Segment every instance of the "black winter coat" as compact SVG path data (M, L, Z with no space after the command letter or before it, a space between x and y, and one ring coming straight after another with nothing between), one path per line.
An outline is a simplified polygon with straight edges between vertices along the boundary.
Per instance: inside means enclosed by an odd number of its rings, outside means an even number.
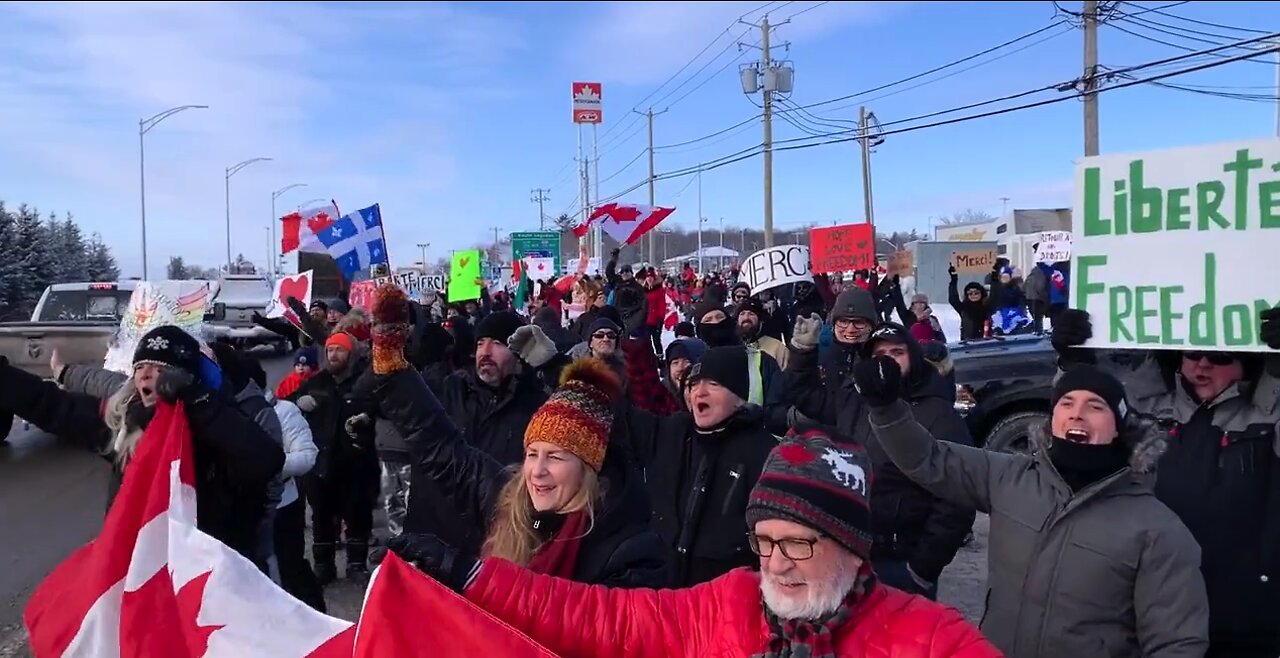
M455 516L454 524L477 530L476 535L486 535L501 491L512 471L488 454L468 444L418 373L406 370L387 377L378 393L381 416L391 421L409 446L416 483L419 475L434 482L444 498L438 502ZM576 559L573 581L610 586L662 588L670 585L670 571L665 546L647 524L650 509L643 483L629 477L628 458L611 448L601 475L604 491L602 504L596 512L593 526L583 539ZM474 553L474 547L464 548Z
M267 488L284 463L283 449L256 422L237 411L232 401L194 386L185 393L183 401L192 434L198 528L262 567L256 554L258 531L266 506ZM113 464L108 497L113 498L123 479L123 473L111 449L112 433L105 423L103 413L104 399L64 391L54 383L13 367L0 356L0 405L49 433L99 453Z
M643 473L653 505L652 525L673 555L676 588L707 582L737 567L758 568L758 558L749 550L745 512L750 492L758 479L770 451L779 439L764 428L764 412L758 407L747 405L713 432L699 432L687 410L662 418L631 406L625 416L615 419L614 437L625 436Z
M868 408L848 377L838 385L823 382L815 369L816 351L801 352L792 349L788 373L791 379L791 395L798 411L819 424L834 427L838 436L862 446L871 460L874 474L871 499L873 538L872 559L905 560L919 577L936 582L942 571L953 559L971 528L976 514L974 510L960 507L936 497L906 477L889 458L870 427ZM913 364L902 398L911 406L914 417L937 439L967 445L974 445L967 426L953 407L953 390L935 368L923 359L919 346L913 340L909 345Z

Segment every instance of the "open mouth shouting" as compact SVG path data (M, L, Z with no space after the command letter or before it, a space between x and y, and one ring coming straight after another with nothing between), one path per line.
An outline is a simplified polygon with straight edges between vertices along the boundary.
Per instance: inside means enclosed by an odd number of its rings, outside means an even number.
M1074 427L1066 429L1064 439L1072 442L1086 444L1090 443L1090 434L1086 429L1079 427Z

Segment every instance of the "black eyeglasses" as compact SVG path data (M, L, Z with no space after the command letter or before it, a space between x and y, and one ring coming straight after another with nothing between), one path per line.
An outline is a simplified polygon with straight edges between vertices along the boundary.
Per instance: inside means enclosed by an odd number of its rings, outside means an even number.
M814 556L814 546L821 538L808 539L794 538L786 538L777 540L752 533L748 533L748 541L752 552L761 557L767 558L772 556L775 546L779 549L784 557L794 561L808 560Z
M597 332L592 335L592 338L599 340L616 340L617 334L613 332Z
M1236 357L1228 353L1218 352L1184 352L1183 357L1194 362L1204 360L1208 360L1211 365L1218 366L1226 366L1231 364L1236 361Z

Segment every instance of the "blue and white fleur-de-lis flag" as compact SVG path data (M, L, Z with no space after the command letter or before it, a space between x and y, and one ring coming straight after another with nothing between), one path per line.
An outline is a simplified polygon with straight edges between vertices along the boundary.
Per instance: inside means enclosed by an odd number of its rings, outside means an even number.
M379 205L375 205L350 213L340 218L317 233L316 236L325 247L330 256L336 261L345 279L349 281L353 280L353 274L377 264L388 264L388 259Z

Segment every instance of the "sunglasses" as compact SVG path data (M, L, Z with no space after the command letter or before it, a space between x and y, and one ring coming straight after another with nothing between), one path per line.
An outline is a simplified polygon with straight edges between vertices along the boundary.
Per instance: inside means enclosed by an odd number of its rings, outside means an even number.
M592 339L603 340L617 340L617 333L613 332L597 332L592 335Z
M1230 365L1236 361L1236 357L1228 353L1218 352L1183 352L1183 358L1195 362L1206 360L1211 364L1215 366L1225 366Z

